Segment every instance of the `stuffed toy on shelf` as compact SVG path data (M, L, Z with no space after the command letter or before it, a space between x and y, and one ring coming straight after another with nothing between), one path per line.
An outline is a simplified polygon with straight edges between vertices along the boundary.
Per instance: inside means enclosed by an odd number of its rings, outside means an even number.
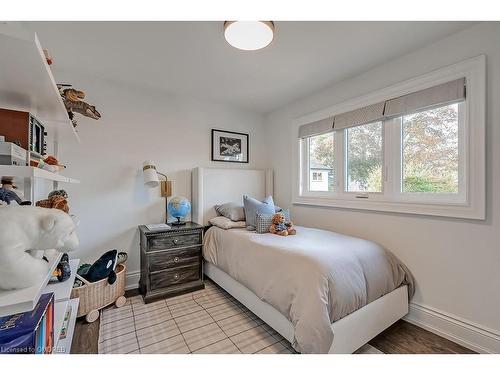
M71 84L58 84L57 86L68 114L68 116L72 123L75 128L77 127L77 122L74 114L78 113L90 118L97 120L101 118L101 114L97 110L95 106L89 104L83 100L85 97L85 93L82 91L74 89Z
M60 190L55 190L48 194L48 198L43 200L37 201L35 205L39 207L59 209L69 214L69 206L67 201L68 195L65 190Z
M69 257L67 253L64 253L61 258L61 259L56 267L53 272L52 277L50 281L54 281L63 282L70 278L71 274L71 269L69 261Z
M0 189L0 201L5 202L7 206L13 201L20 205L31 205L31 201L23 201L15 190L17 187L14 185L12 177L2 177L1 182L2 185Z
M42 159L34 159L30 160L30 166L35 167L46 170L50 172L56 173L67 167L65 165L61 165L59 161L53 156L47 156L46 158Z

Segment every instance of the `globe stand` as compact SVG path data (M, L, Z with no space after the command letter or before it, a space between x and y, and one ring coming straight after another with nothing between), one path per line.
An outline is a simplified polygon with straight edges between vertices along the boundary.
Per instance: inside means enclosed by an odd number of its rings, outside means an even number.
M170 225L175 226L179 226L186 225L186 222L179 220L182 218L180 217L176 217L177 221L175 221L171 223L170 224Z

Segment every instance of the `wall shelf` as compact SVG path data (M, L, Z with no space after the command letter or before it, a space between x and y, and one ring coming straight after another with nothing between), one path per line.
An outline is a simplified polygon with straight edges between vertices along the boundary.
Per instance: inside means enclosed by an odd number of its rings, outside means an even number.
M19 178L39 178L47 180L52 181L67 183L81 183L78 179L71 178L39 168L35 167L27 166L16 166L0 165L0 176L11 176Z
M78 307L79 299L70 299L73 286L80 260L78 259L70 259L71 277L67 280L63 282L58 282L48 283L43 292L44 293L54 292L55 308L55 314L54 319L55 323L54 336L54 354L64 354L70 352L72 340ZM66 338L59 340L66 312L71 307L71 313Z
M65 299L65 301L56 302L54 306L54 350L58 350L58 346L59 336L62 329L63 324L67 309L69 305L69 301Z
M59 142L72 140L79 143L79 137L69 118L50 68L46 62L43 50L36 34L26 30L13 23L3 22L0 25L0 50L2 54L0 61L0 108L4 108L29 112L36 116L44 125L50 136Z
M55 338L55 349L54 354L70 354L72 341L75 329L78 308L79 302L79 298L75 298L70 300L67 302L66 309L71 308L71 313L67 330L67 334L65 338L59 340L59 333Z
M36 285L26 288L14 290L0 290L0 316L5 316L23 312L33 310L38 302L40 296L45 292L45 288L62 255L60 252L55 257L49 260L49 271L42 281L42 282Z

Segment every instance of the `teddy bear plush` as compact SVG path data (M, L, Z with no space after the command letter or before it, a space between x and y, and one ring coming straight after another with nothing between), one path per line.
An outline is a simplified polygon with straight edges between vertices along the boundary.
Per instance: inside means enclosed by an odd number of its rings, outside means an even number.
M25 288L39 283L49 272L49 263L44 259L35 257L30 251L44 250L44 256L49 259L57 256L57 251L72 251L80 244L75 231L75 224L69 215L60 210L29 206L12 206L0 207L0 289L8 290Z
M290 221L286 221L285 215L281 212L279 212L274 215L272 219L272 223L269 229L270 233L280 235L282 236L295 235L297 231L293 227L293 223Z

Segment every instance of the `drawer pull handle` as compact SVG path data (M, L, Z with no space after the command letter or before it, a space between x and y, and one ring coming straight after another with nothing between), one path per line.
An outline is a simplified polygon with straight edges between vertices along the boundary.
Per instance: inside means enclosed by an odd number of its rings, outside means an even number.
M174 273L174 278L175 280L179 279L179 275L177 272L175 275Z
M173 263L177 263L179 260L179 258L178 257L174 257L173 261L175 262Z
M180 241L176 238L174 240L173 238L173 243L176 244Z

